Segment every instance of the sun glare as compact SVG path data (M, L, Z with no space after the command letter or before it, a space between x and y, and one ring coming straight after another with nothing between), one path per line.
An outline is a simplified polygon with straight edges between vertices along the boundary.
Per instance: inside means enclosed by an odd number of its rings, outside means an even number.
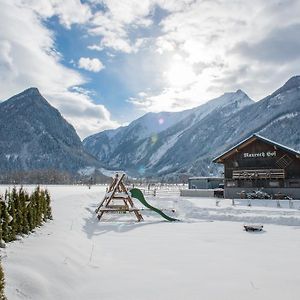
M171 86L178 87L183 87L195 81L196 77L195 73L193 71L192 67L187 63L182 60L176 59L172 62L172 63L168 70L166 71L165 75L168 82Z

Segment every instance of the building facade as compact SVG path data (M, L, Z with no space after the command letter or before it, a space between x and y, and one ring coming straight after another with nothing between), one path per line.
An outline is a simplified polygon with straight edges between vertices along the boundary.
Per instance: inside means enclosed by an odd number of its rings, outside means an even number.
M248 192L259 189L269 194L273 195L281 193L292 197L295 199L300 199L300 153L294 150L265 138L256 133L214 159L213 162L224 164L224 196L227 198L237 198L242 191Z

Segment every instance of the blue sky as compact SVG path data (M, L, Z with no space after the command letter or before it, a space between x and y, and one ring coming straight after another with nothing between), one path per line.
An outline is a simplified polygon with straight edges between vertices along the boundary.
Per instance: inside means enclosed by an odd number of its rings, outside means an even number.
M72 26L72 28L68 29L61 25L57 17L53 17L47 21L45 25L55 33L56 50L60 52L63 56L62 64L69 68L74 68L84 76L87 80L86 84L80 85L86 90L91 92L91 96L95 102L105 104L109 111L115 111L115 118L122 119L121 122L128 122L126 115L132 111L132 105L126 102L132 94L133 91L126 85L126 81L119 72L119 69L126 59L127 54L121 54L117 55L112 52L102 51L101 52L88 49L88 46L93 44L96 42L94 37L87 36L81 26ZM81 57L90 57L98 59L105 64L105 68L99 72L91 72L88 70L78 68L77 63Z
M162 88L160 82L156 82L157 72L161 72L152 62L156 60L156 64L160 64L164 55L159 54L155 54L155 49L149 52L150 45L145 49L141 49L137 52L131 53L126 53L112 49L104 49L101 51L97 51L87 48L97 43L98 39L85 33L86 29L81 26L74 25L70 28L64 27L60 22L58 16L53 16L45 21L45 25L55 34L55 49L63 55L62 64L69 68L73 68L80 72L88 81L81 86L92 93L93 100L97 103L105 104L107 108L121 124L125 124L145 113L143 110L139 110L128 100L132 97L136 96L139 92L150 89L156 91ZM145 38L152 38L158 36L160 32L159 23L168 13L157 6L151 13L151 19L153 23L149 28L140 28L137 30L132 30L129 34L130 39ZM77 63L81 57L86 57L94 59L98 59L106 66L100 72L93 72L79 68ZM106 11L100 6L100 11Z
M296 0L252 1L196 0L66 0L0 0L0 99L4 100L17 93L31 86L36 86L52 105L58 108L65 118L74 125L81 138L108 128L114 128L127 123L148 112L169 111L178 111L197 106L224 93L242 89L254 100L258 100L272 92L292 76L299 74L300 52L300 20L300 1Z

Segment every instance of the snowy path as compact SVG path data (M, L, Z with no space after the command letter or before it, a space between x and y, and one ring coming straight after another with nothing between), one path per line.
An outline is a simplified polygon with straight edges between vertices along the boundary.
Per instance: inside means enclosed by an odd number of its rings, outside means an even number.
M276 218L282 216L290 220L287 224L298 225L299 211L267 208L225 207L216 208L210 200L202 202L178 197L174 194L170 194L158 201L158 207L175 207L184 222L172 223L165 222L148 211L144 211L145 223L136 223L129 220L99 223L94 217L93 212L104 193L104 187L94 187L90 190L85 187L63 186L54 186L49 188L53 199L53 210L54 220L24 239L11 243L2 251L3 261L7 282L6 291L9 300L22 299L52 300L57 299L199 299L209 300L214 299L242 300L247 299L281 299L298 300L300 293L300 226L282 226ZM244 221L247 216L256 221L258 217L266 220L265 232L259 234L247 233L242 230L242 223L228 221L232 217L235 221ZM231 216L222 219L227 221L212 221L227 215L230 210Z

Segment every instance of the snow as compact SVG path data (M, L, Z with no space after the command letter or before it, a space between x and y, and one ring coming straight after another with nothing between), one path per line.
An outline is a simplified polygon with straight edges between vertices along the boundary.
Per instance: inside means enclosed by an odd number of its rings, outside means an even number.
M116 171L108 170L104 168L100 168L100 172L104 175L108 177L113 177L115 175Z
M168 170L173 166L171 165L167 165L165 166L160 169L159 169L158 173L161 173Z
M5 156L8 161L11 157L13 160L16 160L19 156L16 154L6 154Z
M293 113L288 113L281 116L277 118L276 118L271 122L265 126L261 132L267 131L266 130L270 127L275 125L273 124L275 124L280 121L287 119L291 119L296 117L300 114L297 112L291 112Z
M138 148L136 152L137 152L137 156L132 158L132 163L136 164L137 162L141 160L147 155L147 150L146 152L148 145L149 147L147 139L146 141L142 142L138 147Z
M95 167L87 166L89 167L82 168L78 170L78 173L81 175L87 176L91 176L95 171Z
M149 167L153 166L157 163L158 163L161 158L166 154L169 149L173 147L178 140L179 136L184 132L182 131L180 131L167 139L151 156L149 160L150 163L146 166Z
M177 212L172 215L180 218L182 222L169 223L162 220L159 216L148 210L142 211L145 221L137 223L134 216L111 214L101 222L97 221L94 211L104 195L106 186L94 186L90 189L85 186L48 186L51 194L54 220L47 223L32 234L17 241L10 243L2 251L2 261L6 278L6 294L9 299L135 299L229 299L233 300L280 299L298 300L300 292L300 265L299 248L300 211L296 209L258 206L254 200L252 207L247 206L245 201L237 200L234 207L230 200L222 199L216 207L216 199L179 197L179 190L174 188L157 190L157 196L146 195L147 200L155 206L166 209L166 213L170 214L173 207ZM243 223L262 223L265 229L260 233L248 233L243 230ZM0 185L0 192L3 193L6 187ZM33 186L26 186L26 190L33 190ZM139 202L135 201L135 206L140 206Z
M133 121L132 123L128 125L127 129L135 128L139 128L138 131L138 139L143 139L149 137L154 134L157 134L171 127L176 124L182 120L190 114L191 110L184 110L186 111L174 112L147 113L139 119Z

